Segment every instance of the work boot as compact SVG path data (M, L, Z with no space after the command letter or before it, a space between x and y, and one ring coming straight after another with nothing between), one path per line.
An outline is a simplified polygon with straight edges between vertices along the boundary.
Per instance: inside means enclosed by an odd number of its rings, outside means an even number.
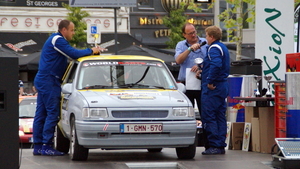
M64 153L54 149L52 146L53 145L49 145L45 144L42 146L42 150L41 154L43 155L50 156L63 156L64 154Z
M34 144L33 156L34 155L41 155L42 149L42 144Z

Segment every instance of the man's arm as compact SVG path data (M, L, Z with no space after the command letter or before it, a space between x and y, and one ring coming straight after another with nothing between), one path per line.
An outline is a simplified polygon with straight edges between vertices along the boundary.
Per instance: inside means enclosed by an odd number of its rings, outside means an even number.
M187 50L184 51L184 52L178 55L176 59L176 63L179 64L183 63L186 59L191 51Z
M70 45L68 41L67 41L62 37L58 37L53 43L54 49L60 53L64 55L73 58L71 59L76 59L81 57L94 54L94 52L91 48L83 49L77 49L71 46ZM96 53L96 50L95 51Z
M200 48L200 44L198 43L196 43L192 45L180 54L178 55L176 59L176 63L179 64L183 63L187 58L190 53L191 52L196 50Z

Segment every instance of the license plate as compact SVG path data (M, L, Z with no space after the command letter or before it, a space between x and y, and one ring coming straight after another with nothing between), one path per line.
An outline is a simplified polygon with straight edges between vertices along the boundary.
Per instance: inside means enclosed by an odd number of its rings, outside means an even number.
M123 133L159 133L163 131L163 124L159 123L154 123L156 124L120 124L120 132Z

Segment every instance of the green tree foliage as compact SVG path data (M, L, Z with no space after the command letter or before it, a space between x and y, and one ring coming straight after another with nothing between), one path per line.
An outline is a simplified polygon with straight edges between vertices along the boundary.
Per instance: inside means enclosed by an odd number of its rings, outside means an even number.
M219 15L219 19L223 22L231 39L230 41L236 43L236 60L241 60L241 50L243 39L243 33L244 23L253 23L255 20L255 0L226 0L230 7L224 11ZM242 8L246 5L248 7L244 8Z
M167 16L163 17L163 24L171 30L171 33L169 37L170 41L166 41L166 43L168 46L168 48L175 48L177 43L182 40L183 40L183 37L181 31L181 27L183 26L187 19L187 17L184 13L185 9L185 6L182 2L179 9L174 9L170 11L169 16Z
M172 9L169 14L168 16L165 16L161 19L163 19L163 24L171 30L171 33L169 37L169 41L166 42L166 43L170 49L174 49L179 41L184 40L181 29L183 25L187 22L188 18L188 17L184 12L188 9L198 13L202 11L201 4L196 4L191 1L187 2L189 3L181 2L180 4L180 8L178 9Z
M87 40L87 35L85 31L87 29L87 25L83 19L86 17L90 16L90 14L88 12L80 10L83 8L79 7L71 7L67 4L64 4L63 2L63 7L65 7L68 11L66 20L67 19L73 22L75 26L75 34L70 42L71 46L76 46L77 48L81 48L86 47L82 45L87 43L85 43Z
M294 7L296 8L297 5L300 4L300 0L294 0Z
M241 60L241 49L243 33L242 31L244 27L245 23L255 23L255 0L226 0L226 2L232 7L228 9L227 9L220 14L219 18L224 24L227 29L227 34L228 32L230 39L231 37L231 42L235 42L236 44L236 60ZM300 0L294 0L294 6L296 7L300 2ZM247 9L243 8L245 5L249 7Z

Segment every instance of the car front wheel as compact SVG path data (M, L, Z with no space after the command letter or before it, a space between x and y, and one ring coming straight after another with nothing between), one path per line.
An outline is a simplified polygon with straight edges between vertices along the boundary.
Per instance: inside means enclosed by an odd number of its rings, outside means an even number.
M88 156L89 149L86 148L78 144L78 141L76 132L75 121L75 117L72 117L71 120L71 131L70 148L70 156L72 160L77 161L83 161L87 160Z
M196 134L194 144L191 145L187 147L182 147L176 148L176 153L178 158L181 159L193 159L196 153L196 149L198 141L197 135Z

